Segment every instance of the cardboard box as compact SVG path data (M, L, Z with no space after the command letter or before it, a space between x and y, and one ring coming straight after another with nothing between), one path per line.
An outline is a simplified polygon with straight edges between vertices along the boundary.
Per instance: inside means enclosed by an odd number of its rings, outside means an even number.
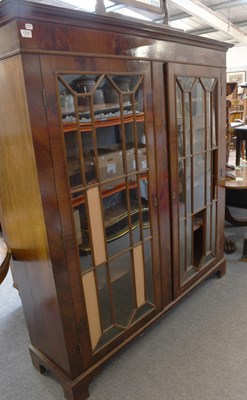
M117 179L118 177L124 175L123 160L123 151L117 151L107 152L106 153L107 149L102 149L98 152L102 154L98 158L100 177L101 182L113 178L117 178L113 181L107 183L104 187L104 189L109 189L116 186L124 183L124 178L120 179ZM130 149L126 150L127 167L127 173L136 172L136 160L135 147ZM147 168L146 147L138 148L138 155L139 171L144 172ZM130 176L130 180L136 180L136 175Z
M116 186L121 184L124 183L124 178L120 179L117 179L117 178L122 175L124 174L123 167L123 156L122 151L117 151L113 152L109 152L105 154L98 157L99 168L100 178L101 182L109 179L116 178L113 182L108 182L104 187L104 189L109 189Z
M139 148L137 152L138 158L138 162L139 172L144 172L147 168L146 148L144 146L143 148ZM127 163L128 173L133 172L137 170L136 160L135 149L131 149L127 151ZM132 180L135 180L135 177L133 176L129 178Z

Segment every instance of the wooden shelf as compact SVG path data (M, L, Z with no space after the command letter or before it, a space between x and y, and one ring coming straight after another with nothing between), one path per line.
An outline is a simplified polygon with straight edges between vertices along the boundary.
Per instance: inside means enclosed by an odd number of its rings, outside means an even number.
M120 207L110 210L106 213L104 222L106 231L106 242L108 243L120 238L130 231L128 215L128 211ZM137 228L140 224L138 217L140 211L141 211L143 220L142 223L145 229L150 227L149 216L149 208L144 206L140 209L135 209L130 212L131 220L131 229L132 231ZM91 249L89 245L89 232L87 229L82 229L84 241L84 245L79 246L81 253L86 253L91 252ZM88 242L85 242L85 238L88 238Z
M119 125L121 124L121 117L119 116L117 117L112 117L108 118L96 119L94 123L96 129L97 128L106 127L110 126ZM143 122L144 120L144 113L139 113L134 115L132 114L125 115L123 118L124 124L126 124L134 121L134 117L136 122ZM65 133L70 132L77 130L77 126L76 121L72 121L74 122L64 122L63 124L63 128ZM91 121L89 122L80 122L80 132L88 132L92 131L92 123Z
M113 188L102 191L102 198L105 198L109 196L119 192L127 188L124 182L123 184L117 185L114 187ZM85 195L83 194L73 199L72 200L72 204L73 208L76 207L85 202ZM71 194L76 193L77 193L83 190L83 187L81 186L77 186L71 190ZM137 182L135 181L130 181L129 184L129 188L132 189L137 187ZM140 178L140 180L148 179L147 178L147 174L143 174ZM124 180L124 175L123 178Z

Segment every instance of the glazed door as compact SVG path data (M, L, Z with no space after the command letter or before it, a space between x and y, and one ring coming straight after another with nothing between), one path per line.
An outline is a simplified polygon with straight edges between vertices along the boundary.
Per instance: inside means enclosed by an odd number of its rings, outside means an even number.
M170 100L169 140L170 146L171 197L172 203L173 266L174 274L174 296L176 297L190 286L215 264L222 254L219 248L217 233L223 230L222 223L223 219L220 207L224 209L224 205L221 201L222 197L218 184L220 177L220 159L224 160L224 147L222 147L220 130L223 113L221 107L220 70L194 66L168 65L168 96Z
M70 250L67 256L70 261L68 267L74 279L80 279L85 308L87 332L92 356L108 346L108 349L115 346L115 339L125 338L154 316L161 307L159 275L159 250L157 237L157 204L151 79L150 62L129 62L118 60L87 58L71 59L42 57L42 68L52 149L57 185L57 193L61 208L61 218L65 239ZM63 153L57 154L59 147Z

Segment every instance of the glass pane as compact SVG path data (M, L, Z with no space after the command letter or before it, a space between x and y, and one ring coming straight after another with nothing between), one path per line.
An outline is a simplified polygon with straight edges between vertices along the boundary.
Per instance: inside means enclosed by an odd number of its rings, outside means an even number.
M191 111L190 94L188 93L187 92L184 96L184 108L185 128L185 142L186 146L185 148L186 152L186 156L189 156L191 153L191 139L192 141L191 132Z
M107 278L107 273L106 266L104 265L96 268L96 276L98 291L98 297L100 313L102 329L105 330L111 326L112 324L112 320L110 304L110 297Z
M97 345L95 350L97 350L113 339L122 332L124 331L124 328L118 327L119 326L114 326L110 328L105 332L103 333Z
M187 158L186 161L186 215L190 215L192 211L192 205L191 207L192 197L192 177L191 162L191 158Z
M132 235L132 244L134 244L138 243L141 239L141 235L142 213L142 209L138 206L141 205L140 201L140 197L138 184L138 180L137 176L133 176L134 181L133 182L133 187L129 189L130 202L131 216L132 230L133 228Z
M207 140L207 149L210 150L212 146L211 145L211 134L212 130L211 117L211 94L207 92L206 95L206 109L207 127L207 136L206 134Z
M202 78L200 79L204 87L207 91L212 91L213 88L216 81L216 79L214 78Z
M120 252L124 249L126 249L130 247L130 235L129 231L127 231L121 236L119 235L118 237L107 242L107 246L108 256L110 257L115 255Z
M130 227L129 222L127 202L127 193L125 189L104 197L103 200L103 206L104 220L106 240L107 240L108 255L111 256L117 252L127 248L130 246L130 238L129 233ZM105 187L103 187L103 194L105 191Z
M211 151L212 157L211 156L212 164L212 200L215 199L217 199L218 195L217 190L218 190L217 183L217 150L216 150L212 152Z
M207 220L206 225L206 253L210 252L211 250L211 206L210 206L206 208L207 217L206 215Z
M91 268L92 268L91 245L91 240L89 234L88 222L86 210L85 203L83 203L73 209L76 235L78 246L80 258L80 263L82 272L84 272Z
M89 75L74 76L74 79L69 83L74 92L78 93L77 99L78 97L78 104L80 112L85 113L89 112L89 106L91 97L96 110L101 108L105 101L104 98L104 94L102 86L104 81L103 80L104 76L99 76L91 74L87 74ZM84 114L83 117L87 117L89 115Z
M154 299L153 298L153 284L152 265L152 257L151 244L151 240L149 240L144 242L144 256L145 276L145 283L146 293L146 297L149 302L153 303Z
M184 275L186 270L186 266L185 249L185 239L186 241L185 232L185 221L181 221L180 223L179 240L179 246L180 264L180 282L182 282L184 278Z
M134 311L134 292L133 287L132 266L132 262L130 252L126 252L126 253L116 258L110 262L110 272L112 291L112 303L114 311L115 323L126 327Z
M99 178L101 183L105 181L110 180L107 185L103 185L105 189L110 189L117 186L124 184L124 179L123 174L124 176L123 163L123 151L109 151L109 149L98 149L98 156Z
M102 154L112 151L118 151L122 150L121 139L119 131L119 124L103 127L102 126L96 127L96 132L97 144L98 152L99 154L104 153ZM118 121L115 122L119 122L119 119Z
M183 132L182 125L178 126L178 157L182 157L184 156L184 152L183 137Z
M213 202L212 205L212 250L213 254L216 254L216 244L217 220L217 213L216 209L217 205L217 202Z
M211 234L210 215L205 209L206 205L211 208L212 199L217 197L216 188L216 184L217 178L215 170L217 153L211 154L211 149L217 145L216 130L216 109L217 99L216 84L217 80L214 78L207 78L187 77L176 77L176 112L178 143L178 181L179 203L180 231L179 247L180 257L180 282L183 283L194 276L200 266L204 265L206 258L206 253L210 253Z
M199 267L202 263L205 253L204 247L205 235L205 210L202 211L194 215L193 224L193 234L194 232L193 243L194 250L193 253L193 265L197 267Z
M190 267L192 266L192 231L193 233L192 226L192 219L191 217L187 219L186 224L186 250L187 248L186 255L187 259L186 266L186 270Z
M80 158L78 138L77 132L73 131L66 133L64 137L65 139L65 144L67 160L68 171L70 187L75 190L79 185L79 188L82 184L82 180L81 167Z
M139 143L138 146L137 156L138 164L138 169L142 174L146 174L144 173L147 172L148 165L147 163L146 146Z
M193 133L193 153L202 152L205 148L205 113L204 96L204 92L201 84L197 81L196 85L193 87L192 94L192 111L193 119L192 123Z
M75 112L75 100L73 96L70 91L70 87L67 83L66 80L63 79L58 81L59 96L60 102L60 108L63 118L72 114Z
M95 153L94 146L92 130L88 132L82 132L81 135L81 141L83 152L84 165L86 181L87 183L91 183L95 182L96 178L95 162L94 151Z
M201 155L194 156L193 159L193 164L194 186L194 212L199 209L203 207L204 207L205 201L205 158L204 154L199 154Z
M177 80L181 87L184 91L189 91L191 90L193 85L196 78L192 77L188 77L184 76L185 77L178 77Z
M148 182L147 178L143 177L140 180L140 192L142 208L147 208L148 206Z
M214 92L212 94L212 141L213 147L217 147L217 136L216 131L217 133L216 127L216 123L217 123L216 119L217 101L216 94L217 96L216 90L214 90Z
M148 303L145 303L144 305L137 309L137 310L134 317L133 322L136 321L145 315L149 312L153 310L154 307Z
M185 214L185 163L183 160L179 160L179 164L178 168L179 172L179 210L179 215L180 219L183 218L184 218Z
M137 77L133 80L137 79L136 80L135 88L134 86L133 89L135 97L135 112L138 113L143 113L144 109L143 96L143 77Z
M181 90L178 84L176 86L176 105L177 121L178 141L178 153L179 157L185 156L184 155L184 150L183 137L184 133L183 126L183 99Z
M206 178L207 186L206 191L207 189L207 203L208 205L211 201L212 183L212 176L211 159L211 152L208 152L207 155L207 174Z
M122 100L125 105L129 105L129 92L136 93L136 105L139 112L142 108L142 93L138 93L138 89L141 82L141 77L128 75L126 76L119 75L115 76L108 76L107 82L105 83L104 88L105 101L109 104L114 104L118 103Z
M146 154L145 137L144 126L143 122L137 122L137 124L129 123L125 125L126 144L127 152L126 151L127 159L127 173L135 172L137 169L142 172L145 172L147 168L147 161ZM134 127L136 127L136 132L134 128ZM135 157L137 153L138 157Z

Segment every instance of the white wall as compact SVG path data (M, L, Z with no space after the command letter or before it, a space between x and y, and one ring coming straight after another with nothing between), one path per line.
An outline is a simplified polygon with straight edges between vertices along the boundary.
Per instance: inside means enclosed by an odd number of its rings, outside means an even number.
M247 71L247 46L235 46L227 51L227 72L242 71ZM246 79L247 81L247 76Z

